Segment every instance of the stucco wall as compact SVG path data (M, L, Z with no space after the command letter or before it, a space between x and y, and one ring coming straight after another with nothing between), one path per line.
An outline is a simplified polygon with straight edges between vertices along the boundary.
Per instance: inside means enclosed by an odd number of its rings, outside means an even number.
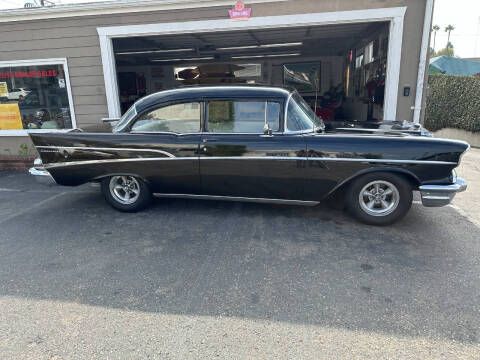
M0 23L0 61L11 61L27 59L56 58L67 57L77 126L83 126L99 122L101 118L108 115L98 34L95 28L107 26L215 19L223 19L227 17L227 10L232 6L219 6L207 8L174 10L140 13L107 15ZM267 16L303 13L358 10L390 7L407 6L405 21L397 114L397 120L412 120L414 111L409 108L414 105L419 58L426 0L290 0L281 2L253 4L252 16ZM412 90L409 97L403 97L403 88L407 84ZM19 138L18 143L26 142L25 138ZM1 146L0 152L4 152Z
M453 139L458 140L465 141L470 144L471 147L480 148L480 133L476 133L459 129L449 128L445 128L434 132L435 137L442 138Z

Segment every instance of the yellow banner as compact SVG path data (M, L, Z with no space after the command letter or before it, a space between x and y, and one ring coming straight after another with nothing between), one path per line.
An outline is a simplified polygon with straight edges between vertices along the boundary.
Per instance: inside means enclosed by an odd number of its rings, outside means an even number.
M0 96L8 96L8 90L7 83L5 82L0 82Z
M0 130L6 130L23 129L19 107L17 103L13 104L0 104Z

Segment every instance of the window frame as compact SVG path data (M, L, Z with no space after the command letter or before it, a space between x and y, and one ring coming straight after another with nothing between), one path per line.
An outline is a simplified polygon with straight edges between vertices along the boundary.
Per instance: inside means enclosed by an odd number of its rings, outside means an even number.
M171 134L180 135L197 134L201 134L203 129L205 116L205 100L201 98L196 99L182 99L171 101L165 102L151 106L145 109L141 112L136 114L135 117L119 132L126 132L130 134ZM185 104L188 103L200 103L200 114L199 131L195 132L191 132L183 133L171 131L160 131L152 132L138 131L132 130L133 125L140 119L143 115L159 109L174 105L181 104Z
M0 130L0 136L28 136L29 133L53 133L51 132L60 133L68 132L77 128L76 119L74 109L73 99L71 87L69 71L67 62L67 58L45 58L43 59L16 60L0 61L0 69L6 67L36 66L51 65L62 65L65 78L65 88L66 86L69 105L70 115L72 124L72 128L66 129L22 129Z
M208 130L209 103L213 101L221 101L244 102L273 102L279 104L279 118L278 129L271 134L278 135L283 134L284 130L284 116L285 100L279 97L269 98L265 98L247 97L243 98L233 97L211 97L205 100L205 111L204 122L202 130L205 134L233 135L239 134L242 135L264 135L264 131L258 132L212 132Z

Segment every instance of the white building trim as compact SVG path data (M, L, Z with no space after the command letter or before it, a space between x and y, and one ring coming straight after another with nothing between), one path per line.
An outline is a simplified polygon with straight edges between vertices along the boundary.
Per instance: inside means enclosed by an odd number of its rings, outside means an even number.
M397 120L396 116L399 91L400 72L402 52L403 29L404 19L403 17L393 17L390 23L389 41L387 59L387 70L385 82L384 107L384 115L383 119L388 121Z
M200 8L218 6L227 6L232 7L235 1L229 0L117 0L113 1L95 2L49 6L34 8L3 10L0 18L0 22L6 22L36 20L40 20L54 18L63 18L89 16L108 15L169 10L185 9L190 8ZM275 2L281 2L289 0L249 0L248 4Z
M104 72L109 117L116 118L120 116L120 104L118 94L118 87L115 70L115 60L112 42L112 38L203 32L214 32L240 30L255 29L278 28L294 26L311 26L331 24L342 24L379 21L390 21L389 47L387 61L387 75L385 93L384 120L395 120L396 116L402 47L404 17L406 11L406 7L387 8L318 13L257 17L252 18L247 21L232 21L228 19L150 24L103 27L96 28L100 39L101 52Z
M423 94L424 88L425 74L427 66L427 58L430 40L430 35L432 23L433 10L434 6L434 0L427 0L426 5L423 31L421 49L417 80L416 93L415 104L413 108L414 111L413 120L414 123L419 123L422 109Z
M63 65L63 69L65 77L65 84L67 91L72 128L76 128L76 121L73 102L68 66L66 58L49 58L47 59L17 60L5 61L0 61L0 69L4 67L32 66L49 65ZM55 132L64 132L72 130L70 129L22 129L17 130L0 130L0 136L26 136L30 133Z

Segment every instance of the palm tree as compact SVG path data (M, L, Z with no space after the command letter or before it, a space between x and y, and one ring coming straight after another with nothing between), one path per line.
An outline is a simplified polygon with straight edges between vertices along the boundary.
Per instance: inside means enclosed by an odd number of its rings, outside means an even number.
M432 28L433 33L434 31L434 36L433 49L435 52L436 44L436 39L437 31L441 30L439 25L434 25Z
M450 39L451 31L455 30L455 28L454 26L449 24L449 25L445 27L444 31L448 33L447 48L446 46L447 50L451 47Z

